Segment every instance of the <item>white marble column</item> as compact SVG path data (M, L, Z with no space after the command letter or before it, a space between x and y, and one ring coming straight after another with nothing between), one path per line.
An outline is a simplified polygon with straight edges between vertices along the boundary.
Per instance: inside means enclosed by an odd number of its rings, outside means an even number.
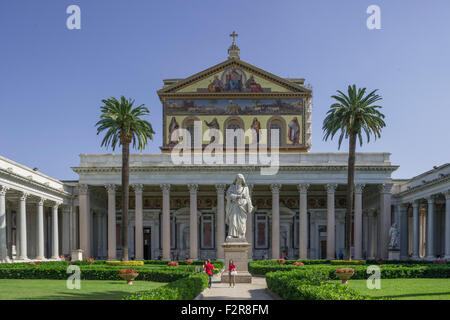
M403 260L407 260L408 258L408 232L409 234L408 227L408 211L406 205L402 204L397 204L396 209L396 213L398 213L399 224L398 227L400 231L400 259Z
M108 228L108 260L117 260L116 237L116 185L112 184L104 186L107 190L108 198L108 224L107 222Z
M80 247L83 251L83 259L90 258L91 256L91 219L89 197L89 192L88 185L84 184L79 184L79 192L78 196L79 200L79 237Z
M135 198L135 260L144 260L143 234L143 184L135 184L131 186L134 188Z
M420 201L416 200L412 202L413 212L413 252L412 259L419 259L419 243L420 239L419 224L419 202Z
M276 259L280 258L280 224L279 201L279 192L281 188L281 184L271 184L270 186L272 193L272 250L272 259Z
M160 186L162 190L163 195L162 216L162 260L170 260L170 251L171 247L170 238L171 237L170 232L170 184L161 184Z
M251 261L253 258L253 212L247 215L246 226L246 238L250 246L248 249L248 257ZM254 185L252 184L247 184L249 189L249 195L251 200L252 198L252 203L254 206L253 199L253 189Z
M391 226L391 193L392 184L379 184L380 198L379 227L378 252L378 257L386 260L388 257L389 233L389 230Z
M307 191L310 185L304 183L298 185L299 195L299 219L298 223L299 237L298 239L299 243L299 259L308 259L308 230L307 207Z
M20 228L19 235L19 255L18 259L20 260L24 260L28 259L27 254L27 240L26 217L26 200L28 196L28 194L22 192L20 196L19 211L18 219L19 221L19 230Z
M45 259L44 248L44 203L45 199L44 198L40 198L37 203L37 252L36 259L41 260Z
M224 196L225 184L216 184L217 198L217 203L216 232L216 241L217 255L217 259L223 261L224 257L224 251L222 245L224 241L225 237L225 227L224 200Z
M188 186L190 197L190 233L189 244L190 248L189 250L190 254L190 258L195 260L198 259L198 227L199 225L197 215L197 196L198 184L188 184Z
M445 245L444 243L445 251L445 259L450 262L450 190L449 190L444 193L446 202L445 203Z
M58 208L60 204L61 203L55 203L52 207L52 254L51 258L54 259L59 259L59 247L58 226Z
M427 220L427 248L426 259L430 260L434 260L435 257L434 252L434 202L434 198L432 197L428 197L430 198L427 198L428 209Z
M6 231L6 196L7 188L4 186L0 186L0 263L5 262L9 262L7 246Z
M365 184L356 184L354 194L354 259L358 260L363 258L362 257L362 201L362 195Z
M335 191L337 187L337 184L326 184L327 196L327 259L332 260L336 258L335 253L336 253L335 242Z

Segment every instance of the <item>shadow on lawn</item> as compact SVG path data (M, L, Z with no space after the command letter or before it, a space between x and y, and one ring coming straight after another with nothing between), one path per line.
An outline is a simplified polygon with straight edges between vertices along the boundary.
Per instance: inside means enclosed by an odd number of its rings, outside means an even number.
M392 295L388 295L376 297L377 298L390 298L394 299L409 297L413 297L432 296L439 296L444 295L442 296L447 296L449 297L444 300L450 300L450 292L435 292L431 293L414 293L408 294Z

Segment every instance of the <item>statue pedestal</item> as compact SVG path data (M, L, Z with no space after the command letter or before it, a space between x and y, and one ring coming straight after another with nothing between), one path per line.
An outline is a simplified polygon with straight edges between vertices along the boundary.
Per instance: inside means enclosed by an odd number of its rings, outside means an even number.
M398 249L389 248L388 253L388 260L400 260L400 250Z
M230 259L233 260L236 267L237 274L235 277L235 283L251 283L252 277L248 270L248 250L250 246L246 239L232 238L231 239L227 238L227 240L221 245L224 249L224 272L222 273L221 280L222 283L229 283L229 273L228 264Z

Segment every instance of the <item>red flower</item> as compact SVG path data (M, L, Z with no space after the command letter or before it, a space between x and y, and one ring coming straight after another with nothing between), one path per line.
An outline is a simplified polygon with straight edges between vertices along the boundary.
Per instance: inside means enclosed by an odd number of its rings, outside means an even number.
M284 264L285 263L285 259L283 258L279 258L278 260L277 258L277 263L280 264Z
M301 261L297 261L293 263L293 265L298 266L304 266L304 263L300 262Z
M354 269L350 268L336 268L336 271L334 272L339 273L354 273Z
M174 267L178 266L178 262L176 261L169 261L168 264L168 266Z
M137 273L137 271L131 268L127 268L125 269L121 269L119 272L119 274L132 274Z

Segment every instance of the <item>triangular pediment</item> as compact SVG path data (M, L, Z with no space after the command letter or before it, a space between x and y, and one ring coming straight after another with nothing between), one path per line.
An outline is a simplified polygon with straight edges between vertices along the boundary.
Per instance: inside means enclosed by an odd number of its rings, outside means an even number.
M190 94L250 94L268 94L273 93L296 94L310 94L311 90L305 87L301 81L293 81L279 77L266 71L256 67L239 59L229 59L225 61L205 70L184 79L179 79L167 80L165 87L158 91L158 95L163 96Z

